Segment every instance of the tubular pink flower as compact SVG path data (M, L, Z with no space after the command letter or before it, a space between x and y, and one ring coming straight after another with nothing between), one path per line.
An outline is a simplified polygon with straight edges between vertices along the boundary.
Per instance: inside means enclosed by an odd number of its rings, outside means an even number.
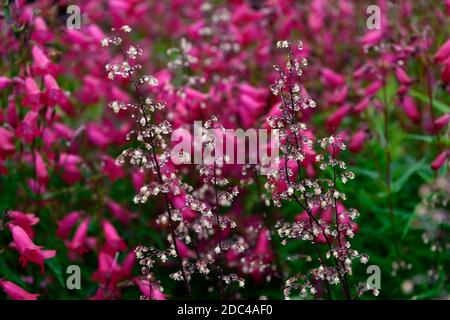
M12 83L12 80L6 77L2 76L0 76L0 90L2 90L6 88L6 87Z
M32 230L32 226L37 224L38 223L40 219L36 217L34 213L26 213L19 211L12 211L7 214L8 218L11 219L9 223L15 225L19 226L28 234L30 238L34 238L34 231Z
M35 154L35 163L34 163L37 176L39 182L43 184L44 184L48 181L49 177L47 169L44 161L41 156L39 152L36 151Z
M81 212L77 211L73 211L68 214L62 219L58 222L58 227L56 233L60 238L66 239L69 235L69 234L73 227L79 219L81 216Z
M15 149L14 141L14 137L13 133L6 129L2 127L0 127L0 159L6 157L6 156L14 153Z
M163 294L155 285L150 286L150 282L147 280L139 279L135 279L134 281L143 295L147 298L153 300L166 300L167 295Z
M413 123L418 124L420 121L421 117L416 105L416 104L413 98L409 96L406 96L401 100L400 105L405 112L408 117Z
M449 151L447 150L442 152L432 161L431 166L432 170L436 171L440 169L444 164L447 160L449 153Z
M107 252L114 254L118 251L123 251L127 248L125 243L119 235L117 231L113 225L107 220L103 220L102 222L102 226L106 241L104 249Z
M13 237L13 241L11 245L14 248L19 252L20 256L20 260L24 268L29 262L33 262L41 267L41 273L44 274L44 260L52 258L56 255L56 250L42 250L42 246L38 246L34 244L26 232L19 226L13 225L8 225Z
M0 286L7 295L13 300L36 300L39 296L39 294L33 294L28 292L19 286L12 282L6 280L0 279Z
M43 71L47 69L50 65L50 61L41 49L36 45L32 48L32 54L34 65L41 71Z
M450 59L450 39L448 39L439 49L436 53L434 57L435 62L439 64L441 64L445 62L449 57Z
M327 84L331 86L336 87L343 85L345 82L345 77L339 74L328 68L322 68L321 73L323 81Z
M436 132L440 131L442 129L447 126L450 121L450 113L448 113L444 115L435 120L435 124L434 122Z
M79 254L83 254L84 253L88 250L87 237L88 228L90 220L86 218L81 222L76 231L71 241L67 244L67 248Z

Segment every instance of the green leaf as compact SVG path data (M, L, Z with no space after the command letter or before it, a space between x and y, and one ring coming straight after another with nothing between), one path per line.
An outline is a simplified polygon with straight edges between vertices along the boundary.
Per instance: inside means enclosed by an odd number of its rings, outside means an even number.
M414 134L406 134L405 137L407 139L415 140L424 142L428 143L432 143L434 141L434 137L433 136L429 136Z
M50 268L56 277L58 281L63 288L65 288L65 284L62 273L62 268L60 263L58 259L56 257L51 259L45 260L45 264Z
M400 178L395 181L394 182L392 186L392 190L394 193L399 191L402 190L402 189L404 185L409 179L412 175L423 167L426 160L424 157L422 160L409 167Z
M415 209L412 214L409 217L407 223L406 223L404 228L402 234L401 240L403 240L406 236L411 227L411 223L416 215L417 213Z
M450 112L450 107L449 105L434 98L433 101L433 108L435 108L444 113L446 113ZM427 95L414 90L411 90L410 92L411 96L412 96L417 99L424 103L428 103L429 101L429 99Z

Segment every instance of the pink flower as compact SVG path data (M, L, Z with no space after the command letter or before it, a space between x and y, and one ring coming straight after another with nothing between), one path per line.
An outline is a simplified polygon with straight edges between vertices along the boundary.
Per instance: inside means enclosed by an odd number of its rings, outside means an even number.
M48 177L48 172L44 161L39 153L39 152L36 151L35 154L35 168L39 183L45 184L48 180L49 176Z
M43 51L36 45L32 47L32 53L33 61L34 65L38 72L42 72L47 71L48 73L48 68L50 67L51 63L50 61Z
M327 118L326 123L326 124L329 129L329 130L334 131L338 128L344 117L350 112L351 108L351 106L347 104L347 105L342 106L339 108Z
M19 286L12 282L0 279L0 286L3 290L11 299L16 300L36 300L39 296L39 294L33 294L28 292Z
M133 186L136 192L138 192L145 183L145 173L138 169L132 171L132 180Z
M44 81L46 89L45 94L48 105L53 106L57 104L61 104L62 105L66 102L67 98L63 91L60 88L55 79L52 75L48 74L47 73L44 77Z
M93 275L93 279L99 282L103 285L108 285L108 290L114 291L118 282L131 276L132 270L135 263L135 255L134 251L130 252L126 257L123 262L122 267L117 260L118 256L117 254L111 255L111 253L105 251L101 251L98 256L98 269Z
M365 46L372 46L378 44L381 40L383 36L383 34L381 30L375 30L371 31L368 31L364 36L360 38L360 43Z
M446 161L449 153L448 151L443 151L435 158L431 165L432 170L436 171L439 170Z
M370 99L369 97L365 97L355 105L354 110L355 112L360 113L367 109L369 105L370 101Z
M2 76L0 76L0 90L2 90L8 86L12 81L12 80L6 77Z
M435 120L434 127L435 127L435 131L437 132L439 131L446 126L447 126L450 121L450 113L448 113Z
M191 250L189 248L186 244L181 241L177 239L176 240L177 245L181 258L191 258L195 256L194 252Z
M65 139L70 140L72 139L74 135L74 131L69 127L66 125L62 123L54 123L53 128L54 132L59 136L60 136Z
M182 217L189 222L194 220L197 216L197 213L190 209L191 208L186 207L186 195L184 194L183 194L171 197L171 200L175 208L181 211Z
M125 174L123 170L122 167L118 166L116 163L115 159L112 158L106 155L102 155L101 157L102 163L101 162L102 173L108 177L113 182L120 178L124 178Z
M446 84L450 82L450 63L448 64L446 64L442 71L441 76L442 81Z
M383 85L383 81L379 80L375 81L371 84L365 89L365 95L371 97L375 95Z
M440 48L437 52L434 57L435 62L439 64L441 64L445 62L449 57L450 59L450 39L448 39Z
M106 148L111 142L111 133L103 126L97 125L99 124L93 124L93 123L87 125L86 131L89 141L95 145L99 146L101 148Z
M126 208L122 206L118 203L108 198L106 203L108 208L112 215L116 217L122 224L127 225L129 224L131 219L137 218L137 214L131 212Z
M405 112L408 117L409 118L410 118L412 122L416 124L420 122L421 117L419 112L416 106L416 104L413 98L409 96L405 96L400 102L400 105Z
M149 280L139 279L135 279L134 281L143 295L147 298L153 300L166 300L166 295L161 292L157 287L158 286L152 285L150 287L150 283Z
M8 130L2 127L0 127L0 159L3 158L8 155L13 154L15 150L14 139L14 135Z
M32 39L37 42L41 44L46 43L44 42L49 42L53 39L53 35L49 30L44 19L39 16L34 19L34 26L32 35Z
M82 159L78 155L62 153L60 156L58 163L58 168L62 168L62 172L61 176L64 181L68 184L73 184L80 180L81 176L81 173L78 165L82 163Z
M256 254L262 257L264 262L267 263L272 259L273 254L271 250L270 243L270 234L268 229L263 228L259 233L257 242L255 250L255 254Z
M118 256L111 256L108 252L101 251L98 256L98 270L93 273L92 278L93 280L99 282L104 291L109 295L112 293L119 293L117 289L117 284L123 277L122 269L119 264L116 258ZM97 297L97 299L105 299L105 297Z
M67 248L70 250L77 252L75 253L81 254L85 253L88 249L87 240L87 236L88 228L90 220L88 219L84 219L80 224L77 229L71 241L67 244Z
M33 78L29 77L27 77L24 82L25 86L25 91L26 95L24 100L24 104L32 107L33 110L38 110L41 106L41 92L37 84Z
M17 137L21 138L26 143L31 144L35 137L37 137L40 133L40 131L38 127L38 113L35 111L29 111L26 115L25 117L16 130L16 133Z
M108 253L114 254L118 251L123 251L127 248L125 243L119 235L117 231L113 225L108 221L103 219L102 224L102 225L104 233L106 240L105 246L104 248L105 252L110 252Z
M13 237L13 241L11 245L14 248L19 252L20 256L20 260L24 268L29 262L33 262L41 267L41 273L44 273L44 260L52 258L56 255L56 250L42 250L42 246L38 246L34 244L26 232L19 226L14 225L10 224L12 225L8 225Z
M19 122L19 120L17 110L15 103L13 99L12 98L9 102L7 112L7 120L10 125L14 128L16 128Z
M136 262L136 254L134 250L131 250L127 256L125 258L122 263L122 271L124 278L127 278L131 276L132 274L133 268Z
M364 142L367 136L366 131L365 129L361 129L357 131L351 138L349 146L349 150L356 153L362 150Z
M323 68L321 71L323 81L327 84L334 87L340 86L344 84L345 82L345 77L339 74L328 68Z
M81 216L81 212L75 211L68 213L63 219L61 219L58 223L58 227L56 233L61 238L65 239L68 237L71 230Z
M413 82L409 76L408 75L403 68L399 67L397 67L395 72L396 76L400 83L409 86Z
M329 98L329 102L332 104L336 104L338 105L343 103L347 97L349 89L348 86L344 85L344 86L337 88L333 91Z
M34 215L36 214L32 213L25 213L18 211L13 211L8 213L8 217L11 221L8 223L19 226L28 234L30 238L34 238L34 231L32 230L32 226L37 224L39 222L39 218Z

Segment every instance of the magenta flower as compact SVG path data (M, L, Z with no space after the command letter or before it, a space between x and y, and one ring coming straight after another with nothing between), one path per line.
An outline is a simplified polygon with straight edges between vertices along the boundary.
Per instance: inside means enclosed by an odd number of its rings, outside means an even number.
M34 244L24 229L19 226L14 225L10 224L9 227L13 237L13 241L10 246L18 251L20 255L20 260L24 268L29 262L33 262L41 267L41 273L44 273L44 260L52 258L56 255L56 250L42 250L43 246L38 246Z
M37 84L33 78L29 77L27 77L24 82L25 86L25 91L26 95L24 99L24 104L28 105L32 107L32 109L37 111L40 109L41 105L41 92Z
M89 141L98 146L101 148L105 148L112 142L111 139L111 133L107 131L109 130L103 126L101 126L97 124L92 123L92 124L87 125L86 131Z
M46 89L45 94L46 102L47 102L49 106L54 106L57 104L64 105L66 102L67 98L63 91L60 88L55 79L52 75L48 74L47 73L44 77L44 82Z
M81 216L81 212L77 211L73 211L68 214L62 219L58 222L58 227L56 233L60 238L66 239L69 235L69 234L73 227Z
M113 182L120 178L124 178L125 174L122 168L116 164L116 160L106 155L102 155L101 157L102 163L101 162L102 169L102 173L106 176Z
M28 292L19 286L12 282L6 280L0 279L0 286L3 290L11 299L16 300L36 300L39 296L39 294L33 294Z
M106 204L111 214L115 217L124 225L128 225L133 218L134 220L137 216L137 214L130 211L126 208L122 206L118 203L110 199L107 199Z
M54 69L54 68L51 64L51 62L44 52L38 47L40 46L35 45L32 49L33 65L36 70L38 74L43 74L44 72L48 73L50 69Z
M153 300L166 300L167 295L163 294L158 288L158 287L154 285L150 285L150 282L147 280L139 279L135 279L134 281L143 295L148 299Z
M404 69L400 67L397 67L395 73L398 80L401 84L409 86L409 85L413 83L413 82Z
M16 130L16 136L20 138L26 143L31 144L35 137L37 137L40 133L40 131L38 127L38 113L35 111L29 111L26 115L25 117Z
M123 251L127 248L125 243L119 235L117 231L113 225L107 220L102 220L102 225L106 241L104 248L105 251L114 254L118 251Z
M7 217L11 220L10 221L9 223L14 225L19 226L27 233L30 238L34 238L34 232L32 228L32 226L37 224L38 223L40 219L36 217L34 213L26 213L19 211L13 211L8 213Z
M328 68L324 68L321 70L322 80L328 85L334 87L336 87L344 85L345 81L345 77L339 74Z
M136 255L134 251L131 251L125 258L122 263L122 265L117 261L118 255L114 254L114 255L104 251L101 251L98 256L98 267L97 271L93 275L93 280L98 281L108 291L113 292L113 293L117 291L117 283L131 277L132 271L136 261Z
M60 168L62 172L61 175L62 179L68 184L73 184L80 180L81 176L80 170L78 166L82 163L82 158L74 154L70 154L64 153L60 155L58 163L58 168Z
M446 151L441 152L433 161L431 165L432 170L436 171L440 169L444 164L447 160L449 153L450 152L446 150Z
M326 123L326 124L330 131L335 131L339 126L343 119L351 110L351 105L345 105L340 107L327 118Z
M35 154L35 167L36 173L39 183L45 184L48 180L49 177L47 169L44 161L39 153L39 152L36 151Z
M0 90L4 89L5 88L10 84L11 84L12 80L7 77L1 76L0 77Z
M434 126L436 132L440 131L441 129L447 126L450 121L450 113L448 113L435 120Z
M444 63L446 64L450 63L450 61L448 60L450 57L450 39L448 39L440 48L436 53L434 57L435 62L439 64L443 64Z
M421 116L418 110L415 102L413 98L409 96L406 96L401 99L400 104L401 107L404 111L407 116L412 122L416 124L420 123Z
M360 38L360 43L365 46L372 46L378 44L381 40L383 36L383 32L380 30L375 30L371 31L368 31L365 35Z
M6 156L14 153L15 149L14 141L14 137L13 133L6 129L2 127L0 127L0 159L6 157Z
M365 129L360 129L352 136L349 145L349 150L356 153L362 150L364 143L367 137L367 134Z
M79 254L81 254L85 253L88 249L87 236L88 228L90 220L88 219L84 219L80 224L77 229L71 241L67 244L67 248Z

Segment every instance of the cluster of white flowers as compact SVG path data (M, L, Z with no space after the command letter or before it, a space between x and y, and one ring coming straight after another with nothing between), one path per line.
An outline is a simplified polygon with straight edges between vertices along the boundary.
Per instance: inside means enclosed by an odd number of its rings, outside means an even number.
M311 98L304 96L302 85L298 82L303 74L302 68L308 66L308 61L294 53L294 47L296 43L298 52L303 50L303 43L299 42L291 42L286 40L277 42L277 48L288 49L288 60L284 68L275 64L274 68L279 76L271 87L272 93L281 98L280 111L278 115L270 117L266 120L272 128L280 130L280 149L283 153L280 157L280 168L268 176L268 180L265 185L266 190L272 194L272 200L275 206L281 207L283 201L293 201L303 209L302 219L291 223L287 222L279 222L276 227L284 245L290 239L299 239L310 242L316 249L319 267L311 270L305 274L296 276L288 280L285 287L285 296L289 297L292 289L298 289L302 296L330 290L329 285L341 285L347 298L351 298L346 276L352 274L352 261L358 257L361 263L367 263L368 257L352 249L350 243L345 239L354 237L354 221L359 215L356 209L342 210L338 205L338 201L344 201L347 197L337 189L337 176L344 183L354 178L354 174L348 170L345 163L337 158L338 152L347 148L340 137L331 136L317 141L321 149L326 151L329 155L318 154L314 156L315 163L323 172L322 177L311 179L301 177L301 170L306 156L315 154L313 136L307 129L306 125L297 119L297 113L302 110L316 107L316 103ZM321 244L326 245L327 250L322 253ZM327 285L326 289L317 287L321 283ZM324 211L328 212L326 216L322 215ZM326 262L331 259L331 263Z

